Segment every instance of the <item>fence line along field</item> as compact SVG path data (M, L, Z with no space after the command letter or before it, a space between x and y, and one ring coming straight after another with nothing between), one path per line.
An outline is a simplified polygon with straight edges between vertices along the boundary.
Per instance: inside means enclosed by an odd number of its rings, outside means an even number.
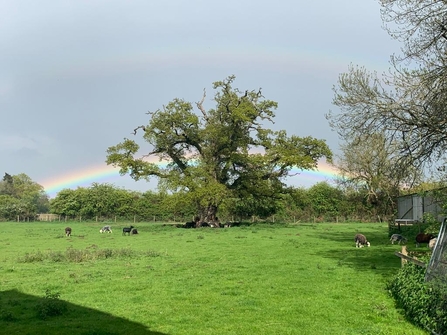
M407 321L397 309L386 289L387 283L400 266L400 259L393 254L401 248L390 243L386 224L263 224L217 229L210 228L184 229L168 225L149 223L137 223L138 235L122 235L122 228L132 224L110 224L113 232L104 234L99 232L105 223L70 222L71 236L65 236L66 222L48 222L16 223L0 223L0 286L0 333L12 334L270 334L428 334ZM355 248L354 236L358 233L364 234L372 245L368 248Z

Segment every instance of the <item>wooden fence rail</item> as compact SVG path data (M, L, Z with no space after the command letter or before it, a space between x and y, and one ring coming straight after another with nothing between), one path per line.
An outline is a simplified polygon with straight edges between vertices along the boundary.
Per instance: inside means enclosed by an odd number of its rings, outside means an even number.
M400 252L395 252L395 255L401 258L402 262L402 266L404 266L405 265L407 261L409 261L417 265L422 267L426 267L426 263L425 263L421 261L416 258L409 256L407 251L406 246L402 246L402 251Z

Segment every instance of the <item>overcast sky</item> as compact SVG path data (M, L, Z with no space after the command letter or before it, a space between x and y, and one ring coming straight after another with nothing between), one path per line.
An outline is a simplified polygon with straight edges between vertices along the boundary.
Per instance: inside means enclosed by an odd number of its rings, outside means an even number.
M374 0L309 0L246 1L242 0L212 1L208 0L118 1L94 1L0 0L0 173L18 174L25 173L44 187L53 179L104 165L107 148L118 143L137 126L148 122L146 111L157 109L176 97L193 102L200 101L204 87L209 95L204 107L212 108L212 83L233 74L237 77L234 86L242 90L262 88L264 96L279 103L274 129L285 129L288 133L325 139L333 151L338 151L339 141L323 116L330 110L337 111L331 104L333 92L339 74L346 71L351 62L380 72L389 68L389 55L399 52L399 44L391 39L382 28L379 4ZM98 180L129 189L146 190L150 185L134 182L127 177ZM316 180L303 175L294 179L292 184L307 186Z

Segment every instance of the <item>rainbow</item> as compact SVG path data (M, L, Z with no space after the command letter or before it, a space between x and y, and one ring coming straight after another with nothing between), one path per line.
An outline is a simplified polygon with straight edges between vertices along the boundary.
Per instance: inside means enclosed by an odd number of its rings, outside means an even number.
M101 183L117 181L122 177L119 173L119 169L108 165L104 164L92 166L79 170L64 174L45 180L39 183L44 187L46 193L51 197L54 197L60 191L64 189L74 189L78 187L87 187L94 183ZM292 174L299 173L296 175L288 178L291 183L295 186L310 186L318 182L330 180L337 176L336 170L331 166L329 164L320 162L318 166L318 170L305 170L293 169ZM163 167L165 162L160 162L156 164Z
M79 187L85 187L90 185L95 182L107 182L119 176L119 169L106 165L97 165L64 174L45 180L40 183L44 188L46 193L51 197L53 197L60 191L64 189L73 189Z

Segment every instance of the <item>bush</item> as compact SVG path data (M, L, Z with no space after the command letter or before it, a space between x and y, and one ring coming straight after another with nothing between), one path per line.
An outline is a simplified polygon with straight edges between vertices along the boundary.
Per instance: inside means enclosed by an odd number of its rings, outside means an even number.
M436 219L433 215L429 213L425 213L423 217L424 223L428 224L427 225L426 229L425 227L425 232L428 233L436 233L436 235L439 231L441 226L441 222Z
M388 290L395 300L398 307L403 309L405 316L411 321L417 325L435 332L441 334L447 333L447 289L444 284L440 285L436 283L424 283L425 269L414 264L410 263L400 269L388 285Z
M0 320L8 322L12 322L17 320L16 319L14 315L13 315L11 311L7 311L7 310L0 309Z
M50 317L56 316L64 314L68 310L66 302L59 299L60 295L58 292L54 293L53 294L48 288L45 293L45 296L40 303L36 306L37 314L38 318L44 320L48 319Z

